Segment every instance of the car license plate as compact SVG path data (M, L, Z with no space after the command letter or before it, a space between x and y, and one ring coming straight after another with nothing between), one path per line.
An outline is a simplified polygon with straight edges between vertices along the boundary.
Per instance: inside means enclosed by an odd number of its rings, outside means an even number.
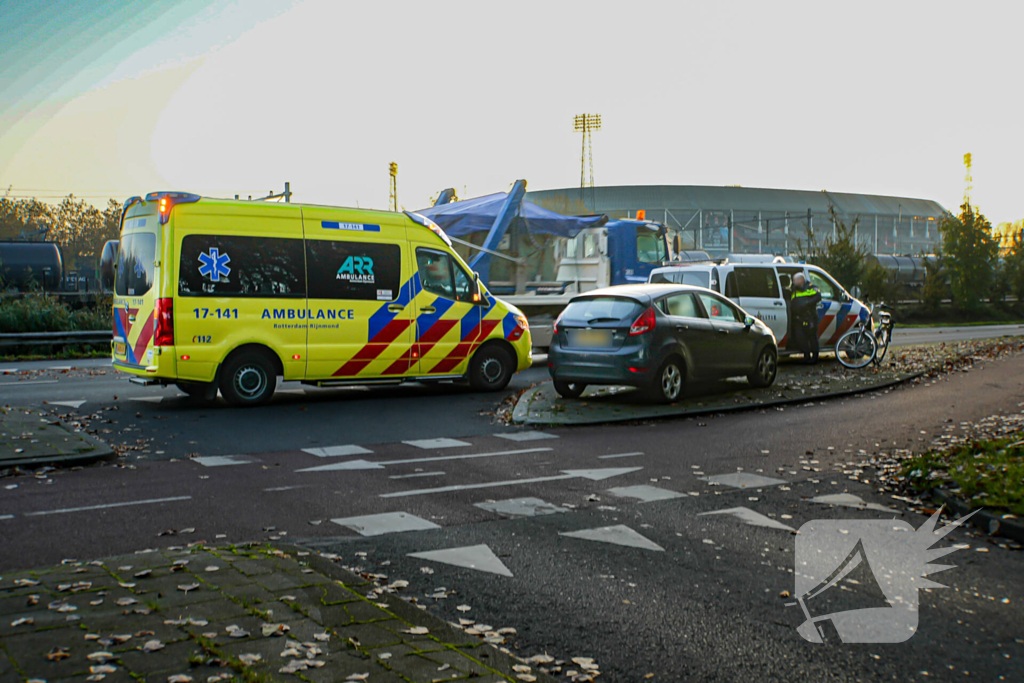
M573 339L573 345L582 348L598 348L611 346L612 334L610 330L590 329L581 329L574 332Z
M114 349L115 355L125 355L126 351L126 346L124 342L115 342Z

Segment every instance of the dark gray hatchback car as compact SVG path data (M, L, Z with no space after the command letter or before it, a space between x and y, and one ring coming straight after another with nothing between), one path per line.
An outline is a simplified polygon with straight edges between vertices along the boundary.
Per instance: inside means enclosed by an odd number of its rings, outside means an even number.
M575 296L556 321L548 358L548 367L558 394L575 399L591 384L635 386L646 392L653 401L670 402L679 399L686 379L702 380L744 375L753 386L770 386L775 380L778 354L776 340L769 327L717 293L703 287L665 284L618 285Z

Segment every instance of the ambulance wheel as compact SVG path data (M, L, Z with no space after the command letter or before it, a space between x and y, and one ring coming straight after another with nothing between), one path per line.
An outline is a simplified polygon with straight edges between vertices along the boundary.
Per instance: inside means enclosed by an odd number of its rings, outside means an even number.
M276 387L276 375L274 367L270 360L262 354L251 352L243 352L228 361L221 371L220 384L220 391L229 404L236 406L256 406L265 404L271 399Z
M183 381L176 383L176 387L192 399L211 400L216 397L216 387L212 383L202 382L193 382ZM212 392L213 396L209 396Z
M553 384L556 391L559 395L565 398L577 398L583 393L587 386L586 384L578 382L567 382L558 380L554 380Z
M471 387L478 391L498 391L507 386L514 372L515 368L513 359L508 352L498 346L488 346L477 352L471 360L469 370L469 379Z

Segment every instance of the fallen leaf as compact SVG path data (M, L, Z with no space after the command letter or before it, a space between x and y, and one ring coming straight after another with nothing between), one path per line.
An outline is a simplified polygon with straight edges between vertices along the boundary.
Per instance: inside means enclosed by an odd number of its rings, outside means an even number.
M464 605L459 605L455 608L461 612L467 612L471 610L471 606L463 604Z
M34 624L34 619L30 617L23 617L11 622L11 627L17 627L23 625L30 625Z
M270 637L282 635L291 629L287 624L275 624L267 623L262 625L261 629L263 637Z
M238 660L244 665L250 665L256 663L262 659L262 655L255 653L246 653L238 655Z
M91 661L95 661L100 663L104 663L113 659L115 659L115 657L112 653L104 651L97 652L91 653L86 657Z
M351 681L362 681L366 680L369 676L369 672L364 673L354 673L347 676L346 680Z
M331 634L327 632L320 633L316 633L313 637L317 641L325 642L330 640Z
M122 606L128 606L140 602L136 599L131 597L123 597L116 601L117 605Z
M168 676L168 683L190 683L194 680L191 676L184 674L180 674L176 675Z
M146 641L146 643L142 646L142 651L149 653L155 652L163 649L167 646L163 643L157 639Z
M112 665L106 664L102 664L89 667L89 672L93 674L108 674L116 672L116 667Z
M427 627L418 626L408 629L403 631L403 632L415 635L424 635L429 633L429 629Z
M68 648L60 646L56 646L44 657L49 661L58 661L71 657Z
M198 589L201 585L198 583L191 583L193 584L179 585L176 587L180 590L186 593L190 591Z

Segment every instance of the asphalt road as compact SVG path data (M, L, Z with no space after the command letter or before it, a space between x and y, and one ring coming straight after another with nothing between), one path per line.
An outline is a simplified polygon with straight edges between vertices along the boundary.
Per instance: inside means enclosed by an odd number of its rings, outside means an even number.
M71 557L90 558L199 541L221 543L263 539L302 543L341 554L343 562L411 581L409 592L447 619L469 618L519 631L512 641L521 653L596 657L607 681L696 679L701 681L878 680L1019 680L1024 628L1024 553L1005 551L958 530L948 538L971 546L946 558L952 568L934 578L951 587L921 592L919 632L905 644L811 645L796 633L802 613L779 594L794 590L794 537L787 529L745 525L727 510L795 528L815 518L892 518L893 513L835 508L809 502L816 495L848 492L887 506L896 502L841 473L867 454L890 447L923 448L935 434L1001 411L1019 412L1024 390L1024 356L990 363L931 382L845 399L705 418L527 433L493 424L487 414L499 398L442 387L283 395L267 408L245 412L215 405L199 409L179 398L145 401L175 392L129 386L111 376L53 370L4 395L4 402L86 400L79 408L58 407L68 415L100 415L121 439L140 439L150 453L136 452L120 464L0 479L0 570L37 566ZM739 472L772 477L785 482L742 489L705 482L701 477ZM510 517L489 508L494 502L528 498L548 515ZM610 489L649 485L671 499L643 503ZM369 536L379 523L397 523L421 529ZM479 568L452 566L453 556L409 555L470 547L453 555ZM895 514L917 528L925 518L899 509ZM171 458L193 448L202 458ZM299 449L340 447L317 455ZM525 388L532 376L524 372L515 382ZM401 443L441 438L461 442Z

